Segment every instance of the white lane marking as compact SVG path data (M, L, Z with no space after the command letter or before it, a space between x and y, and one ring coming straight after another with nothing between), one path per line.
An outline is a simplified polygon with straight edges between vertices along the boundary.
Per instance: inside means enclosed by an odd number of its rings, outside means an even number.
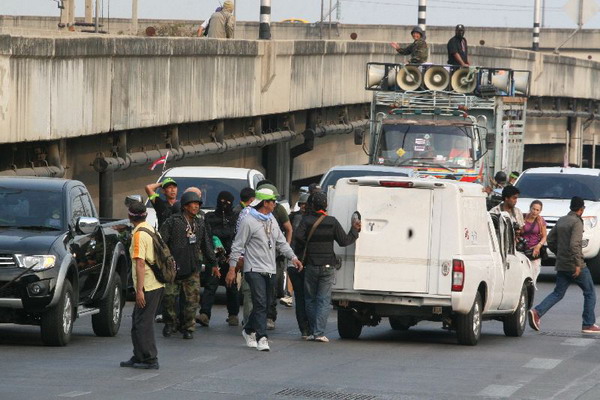
M189 360L190 362L194 362L203 363L208 362L214 360L218 358L217 356L199 356L199 357Z
M590 345L595 342L595 339L577 338L569 338L565 340L565 341L561 343L562 345L577 346L582 347Z
M128 380L139 381L144 381L150 379L159 375L158 373L144 373L139 375L127 378L124 379Z
M521 388L521 385L517 386L501 385L489 385L477 394L480 396L486 397L507 398L511 396L515 392Z
M559 359L539 358L532 358L528 363L523 366L524 368L543 369L549 370L554 368L563 361Z
M61 397L72 398L89 394L93 393L91 392L73 391L72 392L62 393L64 394L59 394L58 397Z

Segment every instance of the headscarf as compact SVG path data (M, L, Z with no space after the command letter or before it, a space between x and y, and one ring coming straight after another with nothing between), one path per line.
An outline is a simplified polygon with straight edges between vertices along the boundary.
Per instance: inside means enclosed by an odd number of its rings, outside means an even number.
M233 206L234 198L233 194L227 191L221 191L218 195L217 199L217 203L216 207L215 212L220 215L228 215L232 214L233 210ZM222 202L223 199L226 202Z
M223 2L223 10L230 12L230 13L233 12L234 6L234 5L233 1L227 0Z

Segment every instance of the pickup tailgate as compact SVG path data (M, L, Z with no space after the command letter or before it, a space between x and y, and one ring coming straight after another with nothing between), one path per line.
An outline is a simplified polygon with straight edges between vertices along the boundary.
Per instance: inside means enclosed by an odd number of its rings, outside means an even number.
M403 188L392 188L369 186L361 186L358 190L357 207L362 216L362 231L356 244L354 282L354 290L360 290L413 293L427 292L430 260L431 219L433 191L429 189Z

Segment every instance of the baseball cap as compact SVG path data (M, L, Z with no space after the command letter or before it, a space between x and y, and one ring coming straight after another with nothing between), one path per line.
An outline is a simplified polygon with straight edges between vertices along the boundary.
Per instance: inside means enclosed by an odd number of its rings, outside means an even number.
M171 178L165 178L161 183L161 187L164 188L169 185L173 185L177 186L177 184L175 180Z
M279 198L280 195L277 189L274 185L265 183L265 184L260 185L258 188L258 190L264 189L268 189L272 191L277 198Z
M254 207L261 203L262 201L269 200L277 200L277 196L273 190L269 188L266 188L267 185L263 185L260 189L255 192L255 198L251 204L250 202L250 206ZM268 185L271 186L273 185Z

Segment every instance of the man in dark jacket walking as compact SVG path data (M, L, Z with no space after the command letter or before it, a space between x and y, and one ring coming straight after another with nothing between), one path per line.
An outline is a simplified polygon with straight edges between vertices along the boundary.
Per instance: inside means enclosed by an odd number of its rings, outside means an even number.
M201 302L201 308L198 320L202 326L208 326L211 316L211 312L215 297L216 292L220 284L225 285L225 277L229 268L227 261L235 235L237 216L233 210L234 195L229 192L223 191L218 194L216 208L214 212L207 213L205 217L206 222L210 228L212 235L217 237L221 243L222 247L215 246L218 257L219 266L209 270L207 269L204 276L205 282L204 291ZM228 315L227 321L230 326L238 326L239 322L238 318L239 308L238 289L237 285L226 286L226 292Z
M325 334L326 325L331 306L331 294L335 270L336 258L333 248L334 241L343 247L347 246L355 242L361 229L361 221L354 221L350 230L346 235L338 219L326 215L327 203L326 193L318 192L310 196L308 203L310 210L308 215L304 216L294 236L295 251L298 256L306 255L302 261L305 266L305 285L304 289L306 308L311 333L306 339L324 342L329 341ZM313 226L318 223L314 231Z
M170 337L179 327L183 332L184 339L192 339L195 328L195 315L199 302L200 282L199 271L201 254L208 269L217 266L217 264L212 243L212 239L208 233L203 219L196 217L200 209L201 198L194 192L186 192L181 198L182 212L169 217L160 228L160 233L176 261L178 269L175 283L166 285L165 294L163 304L165 310L163 336ZM184 299L180 297L180 302L184 301L183 321L178 321L176 299L181 289L185 293Z
M547 240L548 246L552 252L556 254L556 285L554 291L547 296L539 305L529 311L529 324L536 331L540 331L540 319L546 312L563 298L566 291L573 281L582 289L584 298L582 330L583 333L600 333L600 327L595 324L595 306L596 300L594 284L590 273L584 262L582 250L583 221L581 217L585 209L584 200L576 196L571 199L570 212L565 216L560 218L548 236Z

